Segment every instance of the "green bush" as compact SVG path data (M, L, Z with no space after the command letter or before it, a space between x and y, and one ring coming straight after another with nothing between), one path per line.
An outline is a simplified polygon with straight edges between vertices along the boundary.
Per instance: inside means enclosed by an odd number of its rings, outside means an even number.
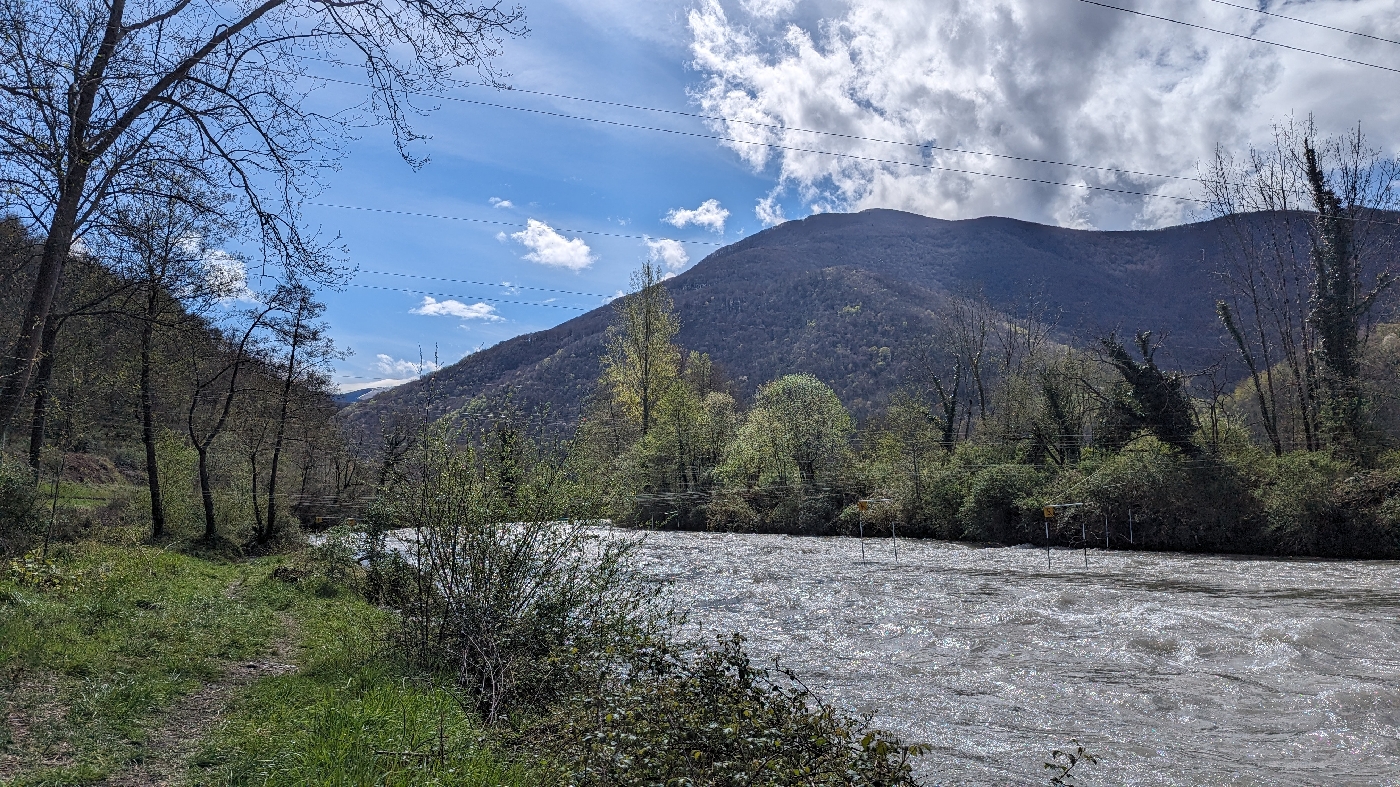
M909 761L925 749L907 744L819 701L790 671L755 668L743 648L740 636L719 639L717 646L688 653L665 643L638 651L626 667L605 674L591 693L575 695L542 724L524 732L531 740L548 740L548 757L562 772L560 781L581 787L638 787L654 785L773 785L889 787L914 784Z
M1044 484L1044 475L1038 467L1019 464L1004 464L986 468L972 476L968 484L966 496L958 512L958 519L964 537L984 541L1004 541L1016 539L1022 530L1023 512L1040 507L1036 502L1028 499Z
M1267 465L1267 479L1259 493L1266 520L1266 531L1271 541L1285 554L1319 554L1322 539L1330 524L1338 519L1339 513L1332 501L1330 491L1334 483L1350 470L1350 465L1322 452L1291 452L1275 458Z
M23 554L42 533L43 526L39 496L33 472L26 466L0 455L0 556Z
M571 516L574 503L564 460L518 433L503 442L489 434L480 441L448 423L430 428L403 466L403 476L382 491L369 516L379 529L410 529L408 561L398 561L379 545L372 546L372 576L398 579L389 596L404 623L399 642L410 657L429 670L455 673L485 721L494 722L507 713L542 709L571 689L579 666L610 658L613 649L660 624L665 617L654 603L660 588L642 580L631 561L638 542L600 533ZM401 581L404 569L412 572L408 582Z

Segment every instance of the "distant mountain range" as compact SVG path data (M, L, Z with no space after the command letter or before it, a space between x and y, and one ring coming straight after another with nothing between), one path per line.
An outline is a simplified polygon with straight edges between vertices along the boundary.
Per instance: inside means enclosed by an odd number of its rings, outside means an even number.
M684 348L709 353L745 396L762 383L787 373L808 372L827 382L858 417L878 411L899 383L913 341L930 330L935 313L951 294L982 293L994 309L1014 313L1036 299L1058 314L1058 338L1081 347L1116 330L1124 335L1150 329L1166 340L1159 358L1187 370L1208 366L1230 355L1214 307L1221 287L1222 231L1219 220L1148 231L1085 231L993 217L950 222L892 210L870 210L854 214L823 214L779 225L716 251L666 284L683 322L678 341ZM604 306L550 329L515 337L431 374L436 408L454 408L476 395L511 385L526 404L549 403L561 420L575 417L597 378L612 307ZM427 379L389 390L348 408L353 422L373 429L387 413L421 399Z

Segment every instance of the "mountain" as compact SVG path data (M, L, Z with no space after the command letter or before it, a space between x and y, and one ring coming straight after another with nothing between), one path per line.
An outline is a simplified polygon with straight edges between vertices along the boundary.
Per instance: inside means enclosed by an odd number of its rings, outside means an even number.
M1084 347L1115 330L1124 335L1147 329L1166 340L1158 360L1189 370L1208 366L1230 355L1213 307L1220 292L1224 227L1220 220L1147 231L1096 231L1069 229L994 217L949 222L892 210L869 210L854 214L820 214L774 227L714 252L686 272L666 282L682 321L679 345L710 354L745 396L778 375L806 371L829 383L858 417L878 410L898 383L912 344L932 327L934 314L949 295L981 292L995 309L1014 314L1034 299L1058 315L1058 339ZM551 329L517 337L467 357L431 375L436 407L455 407L475 395L512 385L525 403L550 403L558 417L573 419L596 379L612 308L603 306ZM374 428L385 414L421 398L430 382L426 379L395 388L346 410L359 425Z

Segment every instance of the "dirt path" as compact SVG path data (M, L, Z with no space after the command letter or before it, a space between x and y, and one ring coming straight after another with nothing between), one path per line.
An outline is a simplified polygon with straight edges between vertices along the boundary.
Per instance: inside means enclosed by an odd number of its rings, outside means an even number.
M293 664L295 623L290 617L283 615L284 634L273 643L273 653L263 659L230 664L220 680L205 685L176 703L163 718L161 726L151 731L142 749L145 759L109 777L100 783L101 787L168 787L183 783L188 760L195 754L201 742L221 720L234 694L240 689L262 679L294 672L298 668Z

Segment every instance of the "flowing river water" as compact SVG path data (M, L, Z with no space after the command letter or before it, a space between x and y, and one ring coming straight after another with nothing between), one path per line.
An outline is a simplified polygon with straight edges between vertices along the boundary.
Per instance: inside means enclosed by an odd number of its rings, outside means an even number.
M1081 769L1087 785L1400 785L1400 562L1331 562L1092 550L1054 552L1024 548L980 548L941 542L900 540L897 564L889 540L865 539L866 564L856 539L664 532L648 534L642 557L649 573L672 584L673 597L706 633L740 632L758 658L779 655L822 697L852 711L874 714L875 725L934 747L917 768L925 783L937 785L1045 785L1048 753L1077 737L1101 762Z

